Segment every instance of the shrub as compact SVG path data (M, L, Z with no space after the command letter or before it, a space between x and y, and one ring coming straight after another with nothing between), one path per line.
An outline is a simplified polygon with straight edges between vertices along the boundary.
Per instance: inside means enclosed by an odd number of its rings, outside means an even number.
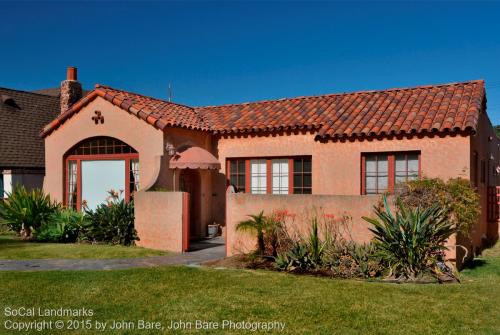
M108 242L113 244L130 245L134 244L134 241L138 239L137 233L134 227L134 207L133 200L127 203L123 199L119 200L115 196L111 200L98 206L95 210L86 209L85 213L88 218L83 224L79 239L94 242Z
M443 251L447 249L443 244L454 232L453 224L448 219L446 211L436 204L424 209L420 207L415 208L409 207L401 201L397 201L397 211L394 217L387 203L387 199L383 197L385 210L375 206L375 212L377 219L362 217L373 225L370 229L374 235L374 244L382 261L390 270L390 277L394 276L397 280L417 280L424 274L436 268Z
M87 218L83 213L75 211L71 209L63 209L54 213L50 218L49 222L43 225L38 232L34 232L35 240L43 242L54 242L71 243L76 241L82 228L86 225Z
M428 208L437 204L443 209L449 220L456 228L459 232L465 235L469 235L472 226L476 223L480 213L479 197L475 189L471 186L469 181L464 179L459 178L451 179L446 182L437 178L432 179L424 178L423 179L411 181L399 185L396 192L396 199L400 199L404 205L414 208Z
M15 186L12 193L8 194L8 198L0 203L0 217L13 231L22 235L27 238L31 237L32 230L38 230L42 225L46 224L51 216L58 211L61 207L57 202L51 200L50 196L45 194L42 189L36 189L29 191L23 186Z

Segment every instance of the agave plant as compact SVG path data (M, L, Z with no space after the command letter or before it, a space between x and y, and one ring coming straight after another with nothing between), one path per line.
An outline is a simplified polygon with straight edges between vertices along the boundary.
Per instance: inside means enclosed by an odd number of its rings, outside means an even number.
M443 245L455 231L453 224L449 221L446 212L437 205L426 208L412 208L408 207L398 200L396 203L397 211L394 216L387 203L387 199L383 197L385 209L375 207L375 212L377 219L362 217L373 226L369 229L374 235L374 244L382 260L390 269L390 276L406 280L415 280L422 276L426 271L430 271L436 267L439 255L447 248Z
M0 217L11 229L27 238L31 237L31 232L38 229L44 224L48 222L50 217L60 208L60 204L51 200L50 196L45 194L42 189L36 189L29 191L23 186L15 186L12 192L7 194L8 198L4 201L0 202Z

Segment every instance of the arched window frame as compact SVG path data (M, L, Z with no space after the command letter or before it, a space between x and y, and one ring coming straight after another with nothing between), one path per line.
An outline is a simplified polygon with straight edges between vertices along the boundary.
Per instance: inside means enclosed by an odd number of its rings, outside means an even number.
M88 138L78 143L69 150L65 156L64 163L64 204L77 210L82 210L82 194L81 165L82 161L91 160L125 160L125 201L130 201L134 191L132 184L136 185L133 180L131 183L131 173L134 173L132 166L137 164L131 164L139 161L139 154L134 148L122 141L112 137L101 136ZM76 166L76 174L71 182L76 184L76 200L71 205L69 202L69 191L71 171L70 170L70 164L72 164L73 170ZM93 149L91 143L97 140L105 140L104 148L98 145ZM114 149L109 149L108 143ZM82 150L84 147L89 149Z

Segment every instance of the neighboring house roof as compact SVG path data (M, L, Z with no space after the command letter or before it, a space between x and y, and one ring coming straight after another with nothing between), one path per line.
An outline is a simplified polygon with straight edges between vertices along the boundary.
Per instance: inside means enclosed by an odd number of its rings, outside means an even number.
M55 87L53 88L49 88L37 90L33 91L33 93L37 93L41 94L48 95L56 97L60 97L60 87ZM83 89L82 92L83 96L85 96L91 91Z
M457 83L417 87L335 94L264 101L249 103L202 107L189 107L103 86L96 86L95 90L42 130L42 136L48 135L68 118L98 95L161 129L167 126L178 126L193 129L209 130L215 133L242 133L296 129L315 129L319 138L341 138L428 132L452 132L470 130L476 131L480 111L485 100L484 80Z
M0 122L1 126L0 135L0 168L43 168L45 164L44 149L44 141L39 136L39 129L56 117L60 111L59 98L35 93L5 88L0 88Z

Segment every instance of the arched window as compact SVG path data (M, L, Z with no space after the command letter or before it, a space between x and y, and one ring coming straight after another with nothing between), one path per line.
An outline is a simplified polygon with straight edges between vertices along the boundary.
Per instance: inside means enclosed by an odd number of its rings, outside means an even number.
M117 196L128 201L133 197L133 193L139 189L139 154L135 149L122 141L109 137L93 137L80 142L68 151L65 158L65 195L64 199L67 206L78 210L86 207L93 209L109 197L111 190Z

